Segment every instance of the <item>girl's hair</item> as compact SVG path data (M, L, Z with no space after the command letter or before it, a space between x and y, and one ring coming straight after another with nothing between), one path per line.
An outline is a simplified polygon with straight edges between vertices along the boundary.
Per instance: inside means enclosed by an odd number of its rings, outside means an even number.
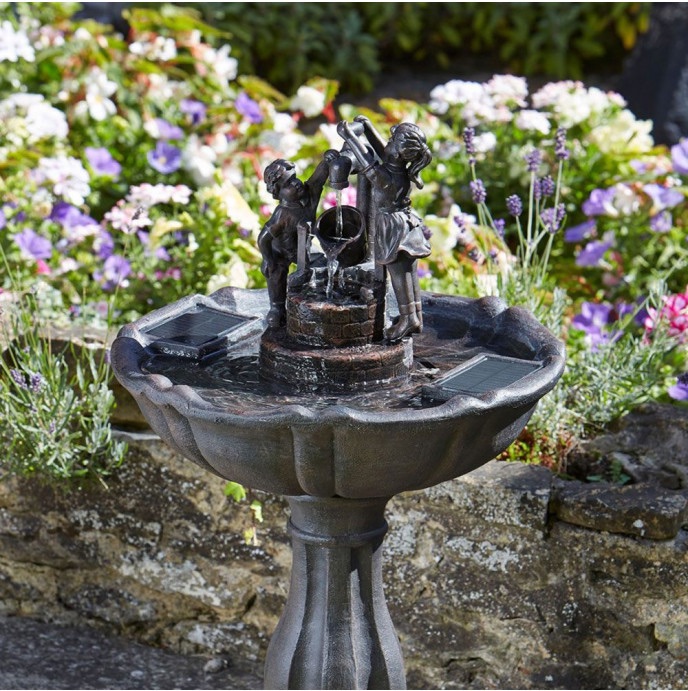
M423 189L423 183L419 176L420 171L426 167L432 161L432 155L427 145L425 135L419 127L412 123L402 123L391 128L392 137L400 137L404 140L401 149L401 156L403 160L409 162L408 172L411 180L419 189Z

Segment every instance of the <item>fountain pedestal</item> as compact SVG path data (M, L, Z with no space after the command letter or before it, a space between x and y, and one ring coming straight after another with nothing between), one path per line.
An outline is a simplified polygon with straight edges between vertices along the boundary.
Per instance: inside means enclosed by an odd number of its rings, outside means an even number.
M290 591L286 607L270 642L265 669L265 687L276 689L360 689L377 688L406 689L401 649L385 602L382 579L382 542L388 527L383 515L388 498L350 499L297 496L287 498L291 508L289 527L292 541L293 559Z

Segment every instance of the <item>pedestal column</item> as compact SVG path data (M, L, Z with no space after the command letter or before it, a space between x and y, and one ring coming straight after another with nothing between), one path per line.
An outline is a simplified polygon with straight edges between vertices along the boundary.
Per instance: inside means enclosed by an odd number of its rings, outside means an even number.
M291 510L289 526L292 541L293 559L290 591L286 606L269 646L265 671L265 689L406 689L401 649L384 598L382 579L382 542L387 529L384 512L388 498L350 500L341 498L287 497Z

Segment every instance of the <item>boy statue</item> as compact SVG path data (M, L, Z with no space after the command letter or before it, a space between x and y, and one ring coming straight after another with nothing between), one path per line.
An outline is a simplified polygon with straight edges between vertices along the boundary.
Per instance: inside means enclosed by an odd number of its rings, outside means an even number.
M285 322L286 306L287 278L291 264L297 262L298 238L299 227L306 229L315 222L316 213L322 191L329 174L329 163L339 155L335 150L328 150L310 178L304 183L296 176L294 163L279 158L267 166L264 173L264 178L268 191L279 203L277 207L259 234L258 243L263 259L261 270L267 279L270 308L267 317L268 325L275 328Z

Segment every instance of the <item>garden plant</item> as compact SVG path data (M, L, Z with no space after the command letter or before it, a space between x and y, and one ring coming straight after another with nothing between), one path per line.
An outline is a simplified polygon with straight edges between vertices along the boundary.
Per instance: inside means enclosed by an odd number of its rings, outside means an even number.
M396 121L415 121L427 134L434 158L413 201L430 229L433 254L418 267L424 289L475 296L497 293L511 303L525 305L567 343L569 366L562 382L542 405L510 457L547 464L564 473L568 452L644 401L687 401L688 273L685 226L688 221L688 139L669 149L653 145L650 122L636 119L620 95L565 79L531 90L523 77L501 74L483 83L455 79L433 89L428 104L384 98L375 111L335 102L337 82L315 76L288 94L239 70L229 36L203 22L194 12L172 6L128 10L129 36L121 37L102 24L73 18L74 6L58 3L1 4L0 42L0 280L6 352L0 372L0 437L12 452L0 466L2 472L44 473L58 478L108 475L122 459L122 447L112 441L107 420L113 400L105 385L110 374L85 350L73 376L43 337L47 326L113 327L193 292L208 294L224 285L263 287L256 236L275 205L262 180L262 170L277 157L295 161L299 174L309 174L322 150L341 147L335 122L364 113L384 132Z

